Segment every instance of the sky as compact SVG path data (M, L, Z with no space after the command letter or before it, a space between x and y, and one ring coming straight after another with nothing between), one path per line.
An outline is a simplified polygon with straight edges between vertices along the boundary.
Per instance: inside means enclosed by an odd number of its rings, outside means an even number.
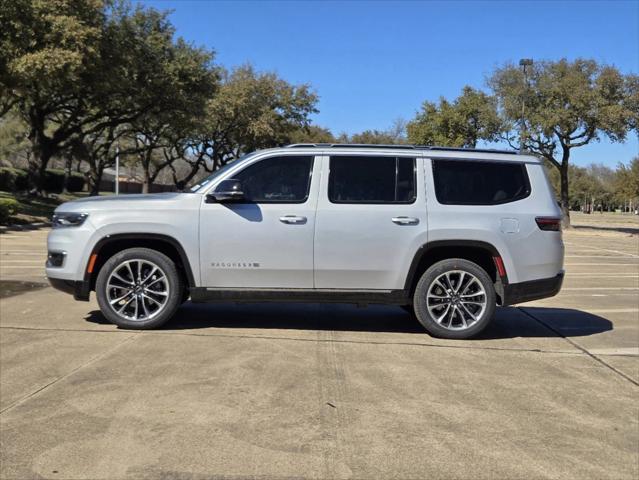
M486 88L486 78L495 67L524 58L543 60L589 58L618 67L624 73L639 73L639 1L447 1L272 1L140 0L146 5L172 12L170 16L178 35L195 44L215 50L217 63L229 68L249 63L261 71L273 71L290 83L309 83L319 96L319 113L313 117L313 123L330 129L334 134L359 132L368 129L386 130L396 118L412 119L425 100L435 101L441 96L454 100L464 85ZM572 158L575 164L603 163L611 166L628 161L639 153L639 140L634 133L625 144L613 144L606 140L573 150Z

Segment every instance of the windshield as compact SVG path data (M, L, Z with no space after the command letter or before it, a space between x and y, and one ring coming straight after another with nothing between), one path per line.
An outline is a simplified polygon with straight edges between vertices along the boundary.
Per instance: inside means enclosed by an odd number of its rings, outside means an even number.
M235 166L253 156L256 152L253 152L228 163L214 172L210 175L192 186L189 190L191 192L196 192L202 188L209 184L230 169L230 168Z

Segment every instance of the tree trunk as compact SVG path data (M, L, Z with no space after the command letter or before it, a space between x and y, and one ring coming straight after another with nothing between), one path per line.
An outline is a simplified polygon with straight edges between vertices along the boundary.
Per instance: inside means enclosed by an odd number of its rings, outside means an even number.
M32 141L32 145L33 155L32 160L29 165L30 181L34 189L37 194L43 194L45 183L45 177L48 164L52 156L52 152L48 148L46 144L39 144Z
M566 162L561 164L560 172L561 186L560 200L563 217L562 221L564 228L570 228L571 224L570 223L569 198L568 167L568 162Z
M180 179L177 178L177 172L173 168L173 180L177 190L182 192L186 186L195 176L199 172L201 165L201 161L199 160L194 163L191 163L191 169L187 175L184 178Z
M96 161L94 160L89 162L89 176L90 182L89 196L95 196L99 195L100 184L103 173L104 167L98 165Z
M105 166L104 165L100 163L97 168L97 173L96 180L94 188L94 193L92 192L93 195L99 195L99 191L102 178Z
M142 193L145 194L150 193L150 189L152 184L151 176L150 175L149 168L146 164L143 169L143 174Z
M72 157L68 156L65 161L65 168L64 173L63 188L62 193L66 194L67 192L68 194L68 185L72 167Z
M570 215L569 192L569 164L570 148L568 147L562 142L562 159L560 167L561 203L562 217L562 223L564 228L571 228Z
M31 126L28 137L31 143L33 155L29 164L29 172L30 182L34 189L35 193L41 195L44 191L44 185L46 170L49 162L54 153L52 147L50 139L45 136L45 117L40 111L33 111L29 114Z

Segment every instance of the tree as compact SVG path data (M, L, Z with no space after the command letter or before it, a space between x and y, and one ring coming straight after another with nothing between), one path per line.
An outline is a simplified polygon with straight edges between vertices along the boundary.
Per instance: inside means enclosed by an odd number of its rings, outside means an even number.
M238 68L230 72L223 70L221 85L216 95L208 101L205 113L195 132L182 147L183 151L191 153L182 157L191 164L191 171L183 178L174 178L175 183L184 184L190 181L201 168L212 171L247 152L288 143L303 129L309 127L311 114L316 112L317 95L313 93L309 85L292 85L272 73L258 73L249 65Z
M29 146L29 142L26 133L26 127L20 117L12 111L8 111L4 116L0 117L0 166L14 166L14 167L27 165L31 154Z
M422 111L407 125L408 137L410 143L416 144L474 148L479 140L492 141L496 139L501 129L501 122L497 114L497 106L496 99L484 93L469 86L465 86L460 96L452 103L443 98L439 99L439 104L426 101L422 106Z
M389 129L383 130L367 130L349 135L345 133L340 134L336 140L340 143L363 144L390 145L403 144L407 144L406 129L407 122L401 118L396 118Z
M313 125L305 126L291 133L290 138L290 143L334 143L337 141L329 129Z
M629 204L629 208L632 208L633 203L636 209L639 204L639 156L633 158L629 165L619 164L617 168L615 181L614 183L618 201L624 205L624 207Z
M131 17L136 31L136 38L143 40L145 62L150 58L155 82L146 89L143 104L148 101L153 105L130 122L128 129L128 136L135 148L143 174L142 191L148 193L152 184L162 170L184 155L184 150L178 147L197 129L198 123L205 115L207 101L212 97L217 88L219 78L218 71L212 64L213 52L193 47L180 38L174 41L175 30L168 20L166 14L152 10L139 10Z
M63 154L87 136L92 138L88 143L98 145L93 140L109 134L112 130L158 111L168 103L184 101L184 92L199 91L201 77L190 77L184 72L193 66L180 52L193 51L208 59L209 54L173 40L174 31L164 13L139 6L133 9L126 3L95 0L14 0L0 10L0 24L7 28L0 29L0 78L2 105L10 103L28 125L28 135L33 153L30 164L31 175L38 192L42 190L44 173L52 157Z
M520 69L511 64L497 70L488 81L497 98L504 126L503 139L516 149L522 148L539 155L560 171L560 197L565 226L570 226L569 207L569 162L572 149L584 146L605 136L613 141L624 141L629 131L637 128L639 84L636 75L624 75L614 67L599 64L592 60L578 59L572 62L564 59L556 62L550 61L536 62L526 82ZM523 135L516 129L523 123L525 127ZM525 118L522 120L522 104L525 100Z
M2 88L3 105L11 104L28 125L28 135L32 148L31 170L38 187L41 188L45 170L52 156L66 147L65 142L73 135L75 127L74 123L80 98L86 98L88 79L93 76L90 72L95 66L99 50L105 16L102 2L96 0L82 1L65 0L45 1L16 0L11 2L4 2L0 14L0 51L4 52L0 57L0 84ZM49 124L54 119L58 127L49 132Z

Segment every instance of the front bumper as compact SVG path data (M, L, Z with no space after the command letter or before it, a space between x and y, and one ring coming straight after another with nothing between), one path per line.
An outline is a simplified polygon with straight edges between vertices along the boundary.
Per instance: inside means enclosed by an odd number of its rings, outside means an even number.
M75 300L85 301L89 301L90 293L90 282L69 280L47 277L52 287L65 293L72 294Z
M559 293L563 282L564 274L562 270L558 275L554 277L518 283L504 285L503 289L502 306L517 304L554 296Z

